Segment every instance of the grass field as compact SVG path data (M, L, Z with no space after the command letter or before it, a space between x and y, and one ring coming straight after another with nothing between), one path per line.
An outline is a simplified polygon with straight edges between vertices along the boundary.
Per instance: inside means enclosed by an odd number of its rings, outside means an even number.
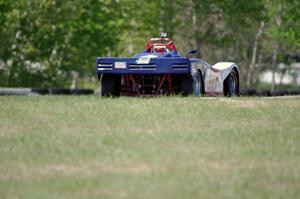
M300 194L300 97L276 98L182 98L178 97L158 98L135 98L103 99L94 96L84 97L49 96L37 97L2 97L0 99L0 198L142 198L140 199L226 198L230 199L239 198L247 199L268 198L299 198Z

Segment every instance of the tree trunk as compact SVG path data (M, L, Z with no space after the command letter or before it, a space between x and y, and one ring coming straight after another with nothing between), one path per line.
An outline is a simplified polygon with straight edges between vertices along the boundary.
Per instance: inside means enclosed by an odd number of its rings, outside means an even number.
M202 58L202 41L201 34L199 28L198 20L199 16L197 15L199 11L199 6L196 1L193 1L193 5L192 3L193 9L193 13L192 20L194 36L195 46L198 52L197 53L198 56L196 57Z
M252 52L252 56L251 61L249 65L247 74L246 79L246 86L249 88L252 82L252 75L254 67L256 63L257 55L257 51L259 39L263 33L265 24L264 21L261 21L260 24L260 26L257 33L256 34L255 38Z
M277 64L277 58L279 49L278 45L274 50L272 58L272 79L271 92L273 92L275 88L275 71Z

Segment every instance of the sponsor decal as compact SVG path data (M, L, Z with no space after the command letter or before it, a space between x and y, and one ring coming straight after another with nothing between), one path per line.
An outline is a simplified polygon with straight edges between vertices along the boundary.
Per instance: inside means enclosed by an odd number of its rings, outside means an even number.
M115 68L118 69L126 69L126 62L115 62Z
M149 64L151 59L151 58L155 58L158 56L154 55L149 55L147 56L143 56L141 57L137 60L136 61L137 64Z

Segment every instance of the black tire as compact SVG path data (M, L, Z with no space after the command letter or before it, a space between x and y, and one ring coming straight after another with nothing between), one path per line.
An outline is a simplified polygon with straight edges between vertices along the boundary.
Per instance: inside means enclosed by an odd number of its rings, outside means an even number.
M106 97L118 97L120 96L121 88L121 76L117 75L104 74L102 75L101 84L101 96Z
M190 76L186 76L182 77L181 81L181 85L182 95L185 96L191 95L200 96L204 94L204 86L203 79L201 73L198 72Z
M72 93L71 94L71 89L63 88L52 88L51 90L50 88L50 93L54 95L71 95Z
M50 94L49 93L49 89L45 88L32 88L32 92L42 95Z
M90 95L94 94L94 90L90 89L71 89L72 96L73 95Z
M225 78L224 85L224 96L228 96L229 97L234 96L238 96L238 78L235 70L232 70L226 79Z

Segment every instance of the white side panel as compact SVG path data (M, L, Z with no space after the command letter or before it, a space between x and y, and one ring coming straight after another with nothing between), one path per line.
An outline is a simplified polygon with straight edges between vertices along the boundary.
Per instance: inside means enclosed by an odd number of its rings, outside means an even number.
M237 67L236 64L229 62L220 62L207 69L205 79L205 91L208 93L222 93L223 91L223 83L226 78L230 73L234 67Z

